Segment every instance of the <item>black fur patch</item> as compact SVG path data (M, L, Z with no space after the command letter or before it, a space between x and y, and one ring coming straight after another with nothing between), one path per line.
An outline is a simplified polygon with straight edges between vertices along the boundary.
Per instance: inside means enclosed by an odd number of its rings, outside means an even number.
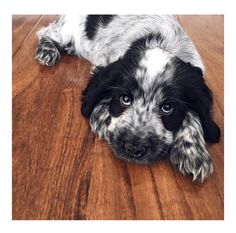
M100 25L102 26L106 26L111 22L114 17L114 15L88 15L86 21L85 30L87 38L91 40L95 37L97 30Z
M186 111L191 111L196 112L200 119L206 141L211 142L218 142L220 137L220 130L219 128L212 119L211 111L213 102L212 93L206 84L202 73L201 69L193 66L189 63L184 62L178 58L174 59L173 64L176 68L174 75L174 85L168 86L168 85L163 88L164 95L165 95L168 102L174 102L175 109L173 113L169 116L163 117L163 123L167 129L174 130L178 128L181 124L184 118Z
M85 117L89 118L92 112L95 107L101 100L106 99L111 99L109 106L109 110L112 116L119 116L125 109L120 103L120 96L124 95L128 95L132 98L134 92L140 90L140 89L136 80L131 74L132 72L129 73L129 69L124 72L123 60L121 59L107 66L106 68L102 67L97 67L94 71L94 73L89 82L86 88L83 93L82 100L82 110L81 108L82 113ZM131 71L134 67L130 66Z

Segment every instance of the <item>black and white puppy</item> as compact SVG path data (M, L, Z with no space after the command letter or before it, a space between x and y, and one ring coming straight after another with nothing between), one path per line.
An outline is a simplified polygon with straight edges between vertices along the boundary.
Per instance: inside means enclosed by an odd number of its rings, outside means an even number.
M36 53L36 57L40 63L51 67L59 59L62 52L79 56L89 60L94 66L93 74L83 94L82 101L82 114L89 119L92 130L102 138L107 140L115 154L120 158L139 163L149 163L157 160L169 154L172 162L182 173L192 175L194 179L204 180L213 170L212 160L207 150L205 141L212 142L218 142L220 137L220 130L212 119L211 109L213 101L211 92L205 83L204 76L204 65L194 45L189 37L183 30L175 16L162 15L105 15L71 16L61 16L47 27L43 28L38 32L39 44Z

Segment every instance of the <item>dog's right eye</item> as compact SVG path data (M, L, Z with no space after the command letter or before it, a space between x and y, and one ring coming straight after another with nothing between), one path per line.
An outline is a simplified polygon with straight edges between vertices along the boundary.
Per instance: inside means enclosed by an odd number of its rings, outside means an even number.
M131 101L132 102L130 97L126 95L124 95L120 97L120 102L123 107L129 107L131 105Z

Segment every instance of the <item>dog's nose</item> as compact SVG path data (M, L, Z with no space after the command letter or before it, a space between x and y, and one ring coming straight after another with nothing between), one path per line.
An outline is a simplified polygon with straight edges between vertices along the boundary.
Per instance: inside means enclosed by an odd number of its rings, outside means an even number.
M134 145L128 142L127 141L124 145L126 152L127 152L133 157L139 157L143 156L147 149L147 146L145 145Z

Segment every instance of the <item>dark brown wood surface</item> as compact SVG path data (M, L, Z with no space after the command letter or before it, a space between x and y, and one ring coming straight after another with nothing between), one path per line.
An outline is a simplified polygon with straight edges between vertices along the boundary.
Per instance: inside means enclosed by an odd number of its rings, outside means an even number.
M65 55L55 67L45 67L38 64L34 59L34 54L37 43L36 32L54 18L54 16L13 16L13 88L12 92L13 104L13 219L224 219L224 107L223 103L224 71L224 16L178 16L183 27L190 35L203 58L207 70L206 79L214 94L215 100L214 110L215 120L223 132L220 144L209 145L209 150L213 158L215 170L213 174L203 183L192 182L191 178L183 176L167 160L151 165L138 165L119 160L111 152L106 142L95 137L90 130L87 120L80 115L80 97L89 77L90 64L85 60Z

